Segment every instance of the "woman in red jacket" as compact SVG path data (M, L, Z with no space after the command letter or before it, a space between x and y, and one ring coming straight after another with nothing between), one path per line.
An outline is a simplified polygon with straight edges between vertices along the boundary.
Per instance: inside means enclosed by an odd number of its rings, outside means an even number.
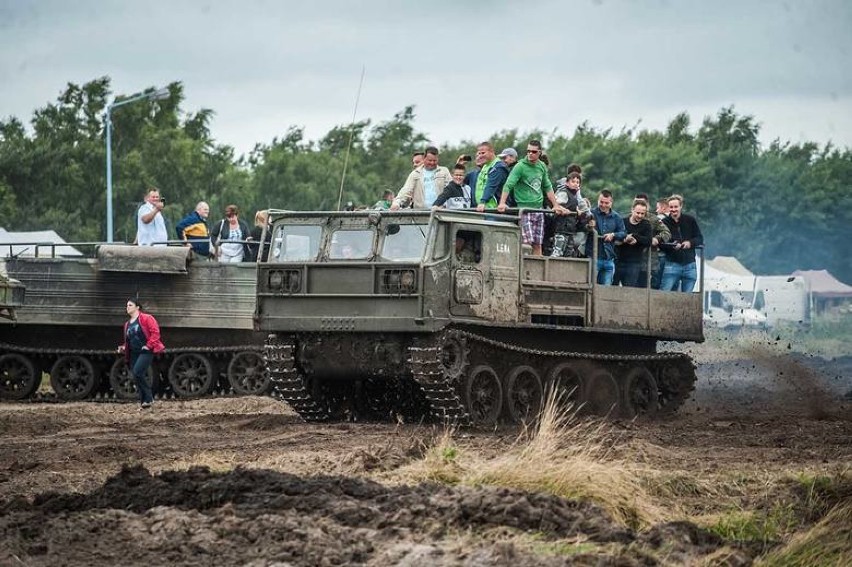
M147 380L147 373L152 363L154 354L162 352L165 348L160 339L160 332L158 323L152 315L142 312L142 307L137 299L128 299L126 306L126 310L130 320L124 324L124 344L119 347L119 351L124 353L128 367L133 373L139 394L142 409L149 409L153 402L153 396L151 388Z

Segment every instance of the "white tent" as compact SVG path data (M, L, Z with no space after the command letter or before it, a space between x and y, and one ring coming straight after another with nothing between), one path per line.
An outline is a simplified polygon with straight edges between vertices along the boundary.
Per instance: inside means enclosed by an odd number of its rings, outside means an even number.
M714 258L706 261L706 265L727 273L742 276L754 276L753 272L747 269L736 257L730 256L717 256Z
M18 232L10 232L0 227L0 253L3 257L18 256L34 257L38 251L38 256L51 256L54 247L50 245L61 244L65 246L55 246L55 256L84 256L79 250L67 245L66 241L53 230Z
M735 268L734 272L726 270L725 267L742 266L735 258L729 257L718 257L704 262L704 285L705 291L732 291L739 292L750 303L755 287L755 275L744 268L740 269ZM722 258L731 258L732 262L718 262Z

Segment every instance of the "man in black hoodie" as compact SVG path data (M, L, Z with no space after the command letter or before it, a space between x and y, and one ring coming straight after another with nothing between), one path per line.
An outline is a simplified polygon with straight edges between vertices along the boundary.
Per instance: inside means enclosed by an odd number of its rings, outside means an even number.
M692 292L697 280L697 271L694 249L704 244L702 233L695 218L690 215L682 213L683 197L679 195L674 195L669 198L669 215L662 220L670 230L672 236L671 240L665 248L665 264L661 281L661 291L673 291Z

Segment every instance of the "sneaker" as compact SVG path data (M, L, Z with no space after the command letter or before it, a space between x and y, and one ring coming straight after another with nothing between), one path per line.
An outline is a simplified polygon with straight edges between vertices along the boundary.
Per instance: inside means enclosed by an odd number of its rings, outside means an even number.
M148 402L143 402L140 409L144 410L152 407L152 403Z

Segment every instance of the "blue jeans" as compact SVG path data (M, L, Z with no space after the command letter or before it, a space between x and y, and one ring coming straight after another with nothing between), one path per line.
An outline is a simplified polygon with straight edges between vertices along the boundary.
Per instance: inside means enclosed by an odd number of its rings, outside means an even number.
M129 367L134 376L141 403L149 403L153 402L153 396L151 386L148 382L147 375L149 369L153 361L153 352L146 350L139 352L131 352L130 357L130 363Z
M666 261L663 269L663 273L661 281L661 290L666 291L678 291L678 287L680 292L692 292L697 280L697 272L696 263L682 264L670 261Z
M607 259L597 258L597 283L600 285L612 285L615 269L615 263L613 259Z

